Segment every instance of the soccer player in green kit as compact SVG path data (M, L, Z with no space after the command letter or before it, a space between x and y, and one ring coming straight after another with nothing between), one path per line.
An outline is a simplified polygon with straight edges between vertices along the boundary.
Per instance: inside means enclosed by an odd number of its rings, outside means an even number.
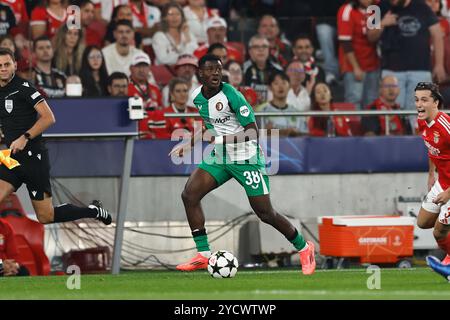
M208 130L211 130L214 137L214 151L193 172L188 180L182 193L182 198L185 208L187 217L198 252L196 256L185 263L178 265L177 269L183 271L193 271L199 269L207 269L208 259L211 253L205 228L205 219L201 204L201 198L233 177L245 188L251 206L256 214L262 221L271 225L286 237L299 252L303 275L313 274L315 270L314 243L304 240L297 230L285 217L274 210L271 203L269 193L269 179L266 173L264 156L258 141L258 130L252 108L243 95L229 84L222 81L222 64L219 57L212 55L205 55L200 59L198 72L202 85L193 92L194 103ZM182 156L185 150L193 146L195 142L195 134L188 145L177 145L169 155Z

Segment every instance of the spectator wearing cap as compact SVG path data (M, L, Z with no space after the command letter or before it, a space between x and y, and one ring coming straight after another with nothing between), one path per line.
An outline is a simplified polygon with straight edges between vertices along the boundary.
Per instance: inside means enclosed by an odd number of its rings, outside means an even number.
M162 8L161 17L161 31L156 32L152 40L152 45L156 59L155 63L158 65L164 64L168 65L172 65L176 64L178 57L183 54L192 54L198 46L196 38L190 31L181 6L172 2L167 4Z
M207 42L198 48L194 51L194 55L199 59L207 53L210 45L217 43L223 44L227 50L227 55L229 59L234 60L242 64L244 61L244 54L231 45L227 41L227 25L226 21L222 18L218 17L213 17L208 20L207 25Z
M188 5L183 8L183 9L189 28L196 38L199 45L206 43L208 39L207 38L208 20L213 17L220 15L217 9L211 9L206 6L205 0L188 0Z
M103 48L102 51L106 64L108 74L118 71L130 75L130 66L134 56L139 53L144 54L142 50L138 49L131 45L134 38L134 30L130 21L126 20L121 20L116 23L114 33L115 42Z
M128 90L129 80L126 74L119 72L113 72L112 74L108 76L107 81L107 88L109 96L114 97L121 97L128 96Z
M178 59L176 64L174 68L176 76L183 79L187 82L189 91L188 101L188 105L194 105L191 95L196 88L200 85L196 76L198 66L198 62L197 58L192 55L181 55ZM170 86L166 85L162 90L163 98L163 102L165 106L169 105L169 100L170 94L169 96L170 89L169 91Z
M130 97L137 96L142 98L144 107L148 115L144 119L139 121L139 130L142 138L150 138L152 137L149 130L149 121L151 118L151 112L157 110L161 110L163 106L161 93L158 87L150 82L149 79L151 74L150 69L150 59L146 53L136 53L133 57L130 67L130 82L128 88L128 94Z
M260 18L258 29L258 34L262 36L266 37L269 42L270 48L270 54L272 59L277 63L283 67L285 67L292 57L291 43L281 34L278 22L272 15L265 15Z
M253 88L256 92L258 96L258 104L268 101L268 80L271 74L278 71L283 71L282 67L278 64L270 60L269 55L269 43L267 39L260 35L254 35L249 42L249 51L250 59L245 62L243 67L244 75L244 84Z

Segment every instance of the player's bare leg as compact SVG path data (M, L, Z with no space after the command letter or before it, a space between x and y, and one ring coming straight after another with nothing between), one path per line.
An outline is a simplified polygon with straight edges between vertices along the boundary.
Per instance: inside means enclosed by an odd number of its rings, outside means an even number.
M103 222L106 225L110 224L112 219L108 212L104 209L99 201L95 201L87 207L78 207L71 204L63 204L53 208L52 199L46 192L43 200L31 200L32 204L39 222L45 224L73 221L78 219L87 218L93 218Z
M435 225L440 224L438 220L437 222L438 215L437 213L433 213L428 211L423 208L421 208L417 219L417 226L422 229L430 229L435 227ZM449 265L450 265L450 256L448 253L444 259L443 258L442 264ZM436 232L440 233L440 230Z
M271 203L269 195L262 195L260 196L253 196L249 197L250 204L256 215L264 222L271 225L286 237L294 246L299 251L302 268L303 273L307 275L314 273L315 267L316 266L314 254L314 245L311 241L306 242L302 236L298 232L296 228L285 217L274 210Z
M417 226L422 229L430 229L434 227L439 214L430 212L421 207L417 218Z
M0 180L0 203L7 197L12 193L14 192L14 186L9 183L3 180Z
M217 187L217 182L209 173L202 169L196 168L188 180L182 193L182 198L186 213L187 218L198 252L196 256L186 263L178 265L176 269L183 271L191 271L199 269L206 269L207 267L210 250L205 227L205 218L201 204L201 200L204 196Z

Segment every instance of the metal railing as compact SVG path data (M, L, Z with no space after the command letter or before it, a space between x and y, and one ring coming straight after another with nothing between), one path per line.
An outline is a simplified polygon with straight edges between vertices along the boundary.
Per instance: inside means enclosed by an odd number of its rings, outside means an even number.
M312 117L310 116L319 117L346 116L386 116L395 115L406 116L417 115L417 111L413 110L362 110L358 111L350 110L341 110L339 111L321 111L287 112L255 112L255 117L284 117L282 116L291 117ZM198 113L165 113L164 116L170 118L179 118L196 117L200 117ZM385 125L386 135L390 135L389 122L389 117L385 117ZM450 110L445 109L440 111L450 114Z

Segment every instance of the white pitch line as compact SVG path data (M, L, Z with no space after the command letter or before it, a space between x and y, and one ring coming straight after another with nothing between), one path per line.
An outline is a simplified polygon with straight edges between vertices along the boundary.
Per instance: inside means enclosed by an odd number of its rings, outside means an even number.
M400 290L396 290L392 291L379 289L381 290L351 290L353 291L341 290L336 291L330 290L264 290L242 291L237 290L235 291L220 291L222 292L215 291L209 293L226 294L228 293L233 294L246 294L265 295L269 294L276 295L308 295L313 296L336 295L340 295L345 296L352 295L359 296L363 295L370 296L384 296L391 295L398 296L403 296L430 295L444 297L446 296L446 292L440 291L429 291L423 290L419 291L415 290L410 291ZM450 297L450 292L447 296Z

